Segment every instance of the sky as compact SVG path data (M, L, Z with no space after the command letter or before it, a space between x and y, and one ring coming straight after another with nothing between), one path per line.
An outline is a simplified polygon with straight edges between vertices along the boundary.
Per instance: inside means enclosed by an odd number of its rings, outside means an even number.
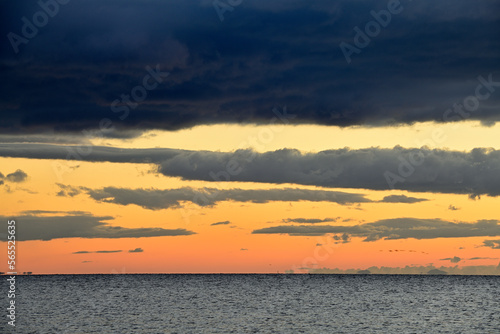
M0 1L0 181L0 238L6 250L8 221L16 220L17 271L46 274L124 273L356 273L363 269L375 273L426 273L437 268L451 274L500 274L500 38L500 1L494 0L284 1L210 0L188 1L131 0L43 1ZM0 253L0 271L7 272L7 251Z

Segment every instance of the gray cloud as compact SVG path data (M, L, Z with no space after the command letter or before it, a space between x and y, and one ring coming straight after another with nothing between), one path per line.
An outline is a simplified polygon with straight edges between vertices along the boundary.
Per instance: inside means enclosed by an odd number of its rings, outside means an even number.
M229 225L230 223L230 221L221 221L223 222L218 222L210 224L212 226L225 225Z
M461 209L460 208L456 207L453 205L449 205L448 209L452 211L456 211Z
M381 240L392 240L413 238L414 239L455 238L487 236L500 236L500 221L494 220L482 220L472 223L461 222L457 223L436 219L398 218L393 219L385 219L370 223L361 224L352 226L289 226L291 225L270 227L254 230L252 234L287 234L291 236L315 236L329 234L344 234L348 237L363 237L365 242ZM336 236L336 241L344 238Z
M36 144L0 144L0 156L53 159L75 159L89 161L127 162L136 163L154 163L158 165L158 172L168 176L179 177L185 180L198 180L222 182L230 181L243 182L258 182L279 184L288 183L336 188L357 188L377 190L397 189L418 192L425 192L467 194L473 197L479 195L500 196L500 150L477 148L469 152L451 151L436 149L407 149L397 146L391 149L371 148L355 150L347 149L329 150L316 153L305 153L292 149L286 149L262 153L249 150L239 150L232 152L191 151L170 149L122 149L107 147L92 147L92 152L86 156L76 155L78 147L74 147Z
M439 270L451 275L500 275L500 264L497 266L493 265L489 266L466 266L460 267L456 266L452 267L436 267L432 265L426 266L413 266L397 267L385 267L387 266L378 267L374 266L367 268L372 274L387 274L392 275L396 274L417 275L425 275L432 271ZM309 273L322 274L355 274L361 269L345 269L331 268L333 269L325 268L320 268L316 269L312 268L307 268Z
M421 202L428 201L428 199L422 198L409 197L405 195L388 195L390 196L386 196L379 202L388 203L404 203L411 204Z
M79 251L71 253L73 254L84 254L97 253L101 253L105 254L110 253L118 253L123 251L121 250L100 250L96 251Z
M25 172L19 169L14 172L6 175L5 177L4 174L0 173L0 185L4 184L5 182L6 181L16 183L20 183L26 181L26 180L28 176Z
M136 248L131 250L127 251L130 253L141 253L145 251L141 248Z
M492 248L493 249L500 249L500 240L484 240L483 242L483 246Z
M457 263L461 261L462 259L459 257L455 256L452 258L444 258L439 260L444 261L450 261L452 263Z
M499 258L483 257L474 257L467 259L468 260L496 260Z
M312 218L289 218L281 220L286 223L292 223L311 224L316 224L326 222L333 222L337 220L337 218L326 218L322 219Z
M93 216L89 214L83 215L51 216L41 216L25 215L16 217L16 240L20 241L35 240L48 240L64 238L136 238L166 236L178 236L195 234L194 232L184 229L142 228L128 228L117 226L113 226L106 222L115 219L110 216ZM7 229L7 222L10 217L0 216L4 228Z
M56 184L60 187L60 191L55 195L62 197L73 197L80 194L82 192L81 189L66 185L58 183Z
M307 201L318 202L323 201L341 204L361 203L370 202L364 195L347 193L338 191L316 190L310 190L294 188L251 190L235 189L221 190L214 188L206 188L196 189L187 187L175 189L160 190L156 189L130 189L122 188L106 187L102 189L96 189L80 188L75 191L69 190L69 197L73 193L83 190L93 199L100 202L113 203L121 205L135 204L147 209L155 210L180 207L183 201L191 202L200 206L213 206L219 202L224 201L246 202L257 203L266 203L274 201L283 201L287 202L298 201ZM69 186L66 186L66 193Z

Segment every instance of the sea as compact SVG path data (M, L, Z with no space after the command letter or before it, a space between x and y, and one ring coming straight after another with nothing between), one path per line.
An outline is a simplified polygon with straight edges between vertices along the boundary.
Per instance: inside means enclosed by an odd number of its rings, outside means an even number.
M0 333L108 333L323 333L500 333L500 276L364 275L274 274L114 274L110 275L44 275L16 276L16 315L15 328L7 324L6 315L0 327ZM1 299L5 316L8 301L6 290Z

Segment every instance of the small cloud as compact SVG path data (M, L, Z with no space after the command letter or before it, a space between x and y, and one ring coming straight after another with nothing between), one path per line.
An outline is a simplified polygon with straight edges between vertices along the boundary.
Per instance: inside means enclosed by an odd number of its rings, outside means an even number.
M0 185L3 185L4 183L4 181L2 180L0 180Z
M82 261L82 263L90 263L94 261L92 261Z
M230 223L230 221L224 221L220 222L213 223L209 226L225 225L231 224Z
M472 258L467 259L469 260L496 260L499 258L483 257L474 257Z
M7 175L6 178L8 181L18 183L23 182L27 179L28 175L23 171L19 169L12 173Z
M500 249L500 240L484 240L482 246L487 247L489 247L493 249Z
M338 243L340 242L345 243L349 243L350 241L350 236L346 233L341 234L343 235L335 235L334 234L333 239L339 242L335 242Z
M73 197L81 193L81 190L68 185L64 185L59 183L56 184L62 189L55 195L62 197Z
M5 176L0 172L0 179L4 179Z
M245 248L241 248L240 251L247 251L249 250Z
M282 219L283 222L288 223L295 223L310 224L314 224L326 222L333 222L337 220L334 218L326 218L322 219L310 218L288 218L286 219Z
M448 209L452 211L456 211L461 209L452 205L449 205Z
M322 244L321 243L317 243L316 246L322 246Z
M449 258L439 259L442 261L449 261L453 263L457 263L461 261L462 259L460 257L454 256L453 258Z
M145 251L141 248L135 248L137 249L130 250L127 252L132 253L141 253Z
M115 253L122 252L122 250L100 250L98 251L81 251L71 253L73 254L82 254L99 253Z
M426 201L428 201L428 199L422 198L409 197L405 195L388 195L390 196L386 196L379 202L386 203L402 203L411 204Z

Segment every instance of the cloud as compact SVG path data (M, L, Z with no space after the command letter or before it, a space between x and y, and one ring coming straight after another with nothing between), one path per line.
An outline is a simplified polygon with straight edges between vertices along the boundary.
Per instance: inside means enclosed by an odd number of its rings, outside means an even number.
M220 222L212 223L211 226L224 225L229 225L230 223L230 221L224 221Z
M6 181L16 183L20 183L26 181L26 180L28 176L25 172L19 169L14 172L9 174L6 175L8 176L4 176L4 174L0 173L0 185L5 183L4 182Z
M145 251L141 248L136 248L131 250L127 251L130 253L141 253Z
M240 251L247 251L249 250L245 248L241 248Z
M436 219L398 218L393 219L385 219L370 223L360 224L352 226L308 226L304 225L296 226L277 226L258 229L253 231L252 234L287 234L291 236L316 236L328 234L342 234L342 237L336 236L337 240L347 240L351 237L363 237L365 242L381 240L416 239L455 238L486 236L500 236L500 221L494 220L482 220L472 223L461 222L457 223Z
M352 150L347 148L310 153L289 149L260 153L250 150L239 150L232 152L191 151L171 149L126 149L106 147L92 147L91 153L84 156L76 155L78 147L37 144L0 144L0 156L45 159L77 159L87 161L100 161L157 164L159 173L171 177L179 177L185 180L199 180L219 182L255 182L279 184L295 184L334 188L355 188L377 190L390 190L395 189L420 192L467 194L473 197L480 195L500 196L500 150L477 148L467 152L423 148L419 149L410 149L397 146L391 149L371 148Z
M466 266L460 267L456 266L450 267L440 266L442 267L436 267L432 265L424 266L410 266L408 265L404 267L390 267L384 266L380 267L374 266L367 268L372 274L384 274L393 275L397 274L410 275L423 275L443 272L450 275L500 275L500 263L498 266L494 265L484 266ZM328 268L305 268L309 273L316 274L355 274L361 269L357 268L348 269Z
M409 197L405 195L388 195L390 196L386 196L379 202L388 203L404 203L411 204L426 201L428 201L428 199L421 198Z
M286 223L292 223L311 224L316 224L326 222L332 222L338 220L335 218L326 218L322 219L312 218L289 218L281 220Z
M82 191L78 188L58 183L56 183L60 188L61 190L55 195L62 197L73 197L80 194Z
M82 261L82 263L90 263L94 261L92 261Z
M484 240L483 242L483 246L485 247L489 247L493 249L500 249L500 240Z
M67 186L63 188L70 197L72 193L78 193L83 190L93 199L100 202L111 203L122 205L134 204L150 210L156 210L181 207L183 202L190 202L203 207L207 206L210 207L215 205L219 202L226 201L260 203L266 203L276 201L286 202L305 201L319 202L322 201L336 203L344 205L354 203L358 203L371 202L363 196L365 195L336 191L320 190L310 190L294 188L274 189L262 189L246 190L235 188L233 189L221 190L214 188L203 188L197 189L186 187L175 189L160 190L158 189L132 189L109 187L98 189L79 188L73 191L74 188Z
M448 209L452 211L456 211L461 209L452 205L449 205Z
M374 18L370 13L387 7L387 1L307 1L249 2L236 11L228 12L222 25L210 1L180 2L152 0L147 3L88 0L61 6L61 13L27 44L20 44L17 54L7 38L2 38L0 48L1 74L0 95L0 131L10 133L74 132L97 127L103 118L108 118L122 131L133 129L161 129L174 130L201 124L226 123L267 123L274 116L271 110L274 104L293 106L294 123L322 124L343 126L356 125L410 124L425 121L442 121L445 110L474 92L477 84L471 80L481 75L486 77L497 65L500 49L496 33L500 24L498 2L485 0L405 2L403 11L348 64L339 46L341 42L354 44L355 27L363 27ZM122 120L109 108L112 102L139 84L146 73L145 66L156 64L172 74ZM2 2L0 10L6 14L0 29L0 34L5 37L11 32L21 34L23 16L30 17L41 8L35 3L18 2ZM488 123L498 121L499 94L493 94L468 117Z
M121 250L100 250L96 251L79 251L71 253L73 254L84 254L97 253L101 253L105 254L110 253L118 253L123 251Z
M141 228L128 228L110 225L107 221L115 219L110 216L94 216L86 214L84 215L50 216L41 216L25 215L16 217L16 240L20 241L37 240L47 241L52 239L69 238L136 238L166 236L178 236L195 234L196 233L185 229ZM8 217L0 216L0 218L6 230L7 226Z
M496 260L499 258L483 257L474 257L467 259L468 260Z
M444 258L439 260L444 261L450 261L452 263L457 263L461 261L462 259L459 257L455 256L452 258Z

